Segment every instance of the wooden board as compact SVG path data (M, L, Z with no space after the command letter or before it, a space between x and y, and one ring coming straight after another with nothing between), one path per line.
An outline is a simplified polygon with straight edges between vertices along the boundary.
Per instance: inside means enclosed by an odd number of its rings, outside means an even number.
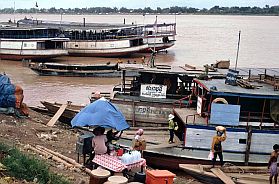
M63 113L65 110L67 106L67 104L62 104L64 105L61 105L57 112L55 114L47 124L47 126L53 126L55 123Z
M219 168L214 168L210 169L213 173L225 183L228 184L235 184L233 180L224 173L223 174L223 170L222 172Z

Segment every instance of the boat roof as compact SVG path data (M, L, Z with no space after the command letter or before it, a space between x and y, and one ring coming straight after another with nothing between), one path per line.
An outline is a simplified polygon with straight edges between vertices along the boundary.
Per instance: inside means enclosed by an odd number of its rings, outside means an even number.
M73 66L80 67L95 66L114 66L117 64L113 63L109 63L105 64L107 63L93 64L75 64L61 63L57 63L46 62L42 63L39 63L37 64L42 65L57 66Z
M220 96L235 96L251 98L256 98L275 99L279 99L279 91L274 91L274 87L272 85L264 83L254 82L250 82L251 84L256 86L256 88L255 89L251 89L243 88L239 86L234 86L226 84L225 83L225 79L220 79L204 80L194 79L195 83L196 82L210 92L210 94Z
M27 31L36 30L58 30L58 26L56 29L56 27L40 26L24 26L20 25L18 28L17 25L13 23L2 23L1 21L0 26L0 30L23 30Z
M153 73L172 74L185 75L194 76L194 77L199 75L204 74L204 70L200 69L196 69L194 70L183 66L179 66L161 65L156 65L155 67L151 67L146 65L140 64L127 64L125 64L123 63L119 64L119 69L124 70L136 70L140 73ZM209 71L208 75L211 76L222 76L224 75L216 71Z
M52 37L48 38L23 38L25 39L17 38L0 38L1 41L17 41L15 40L19 41L17 40L24 41L38 41L36 42L44 41L54 41L65 42L69 41L69 38L61 38L55 37Z
M249 70L251 74L253 76L258 76L260 74L265 74L265 73L270 76L279 76L279 68L260 68L244 67L240 67L242 68L237 68L237 71L239 71L239 75L242 76L248 76L249 74ZM228 70L226 69L218 69L219 72L225 74L227 74Z
M26 19L22 19L18 21L20 28L17 28L19 29L23 28L26 29L32 29L36 28L38 29L42 29L46 27L48 28L59 29L63 28L66 31L70 31L68 30L75 31L73 30L82 31L90 30L99 31L106 30L131 29L135 28L134 29L142 27L150 28L154 27L154 24L126 24L120 23L116 24L108 23L85 23L85 27L83 22L58 21L40 20ZM1 27L6 27L16 29L17 24L16 23L8 22L2 22L1 24L0 22ZM160 23L155 26L160 27L175 26L177 24L175 23Z

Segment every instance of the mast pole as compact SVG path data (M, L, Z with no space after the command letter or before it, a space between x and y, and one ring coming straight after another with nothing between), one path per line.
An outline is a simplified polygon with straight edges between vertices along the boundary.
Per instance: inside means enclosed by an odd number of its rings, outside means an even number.
M239 31L238 43L237 52L235 66L235 71L237 69L238 57L239 53L240 41L241 35L241 31Z
M156 50L155 44L156 46L156 42L157 28L157 16L156 14L155 26L154 24L155 28L155 34L154 47L154 52L156 52L156 51L155 48Z
M16 23L15 20L15 0L14 2L14 9L13 13L14 19L14 23Z

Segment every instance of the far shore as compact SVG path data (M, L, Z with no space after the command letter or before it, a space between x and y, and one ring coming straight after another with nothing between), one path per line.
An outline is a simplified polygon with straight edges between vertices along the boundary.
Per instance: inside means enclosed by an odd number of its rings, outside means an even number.
M218 14L200 13L165 13L167 14L161 13L147 13L149 14L145 14L145 16L154 15L177 15L175 16L184 15L203 15L224 16L279 16L279 14L240 14L242 13L236 14ZM142 13L63 13L62 15L94 15L98 16L98 15L102 16L107 15L143 15ZM61 15L60 13L37 13L39 15ZM16 13L16 15L18 15L35 14L35 13ZM0 13L0 15L12 15L14 14L8 13Z

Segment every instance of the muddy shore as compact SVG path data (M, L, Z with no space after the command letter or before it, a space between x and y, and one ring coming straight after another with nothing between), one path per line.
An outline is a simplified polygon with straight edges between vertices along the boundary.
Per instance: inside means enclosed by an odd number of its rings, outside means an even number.
M58 163L40 156L36 153L24 149L24 146L29 145L35 146L36 145L40 145L64 155L70 158L75 159L78 157L75 151L77 138L80 134L74 129L58 121L53 127L46 126L47 122L52 118L48 116L40 114L40 113L30 110L30 114L29 118L23 119L19 119L15 117L6 115L0 114L0 141L9 145L15 146L24 152L28 152L28 154L32 154L41 159L45 159L48 164L51 171L55 173L60 173L68 179L72 183L80 183L83 179L87 183L89 183L89 176L83 172L77 169L73 170L68 169L62 166ZM174 171L177 175L175 182L175 184L190 183L199 183L188 176L184 173L179 171ZM55 135L49 137L43 135ZM162 133L163 136L166 133Z

